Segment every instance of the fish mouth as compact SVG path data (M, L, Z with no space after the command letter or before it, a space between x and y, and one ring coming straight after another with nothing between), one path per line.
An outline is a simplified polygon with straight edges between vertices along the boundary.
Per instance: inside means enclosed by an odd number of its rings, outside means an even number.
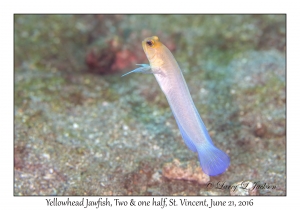
M147 46L146 42L148 39L149 38L145 39L146 40L142 41L142 46L145 53L149 61L152 59L153 55L153 53L150 53L150 51L148 47ZM149 55L152 54L152 56Z
M142 43L142 47L146 55L147 53L146 40L143 40Z
M145 53L150 63L152 63L151 61L155 60L156 55L158 47L162 46L161 45L160 41L159 43L159 38L156 36L151 36L153 37L148 37L143 40L142 42L142 46ZM151 41L153 45L151 46L150 47L148 41Z

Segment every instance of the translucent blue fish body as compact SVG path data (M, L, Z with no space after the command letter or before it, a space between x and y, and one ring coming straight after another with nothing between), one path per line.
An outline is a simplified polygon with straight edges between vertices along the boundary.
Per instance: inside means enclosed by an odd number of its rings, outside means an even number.
M143 64L142 67L145 73L154 73L155 77L166 97L170 106L180 131L185 143L190 150L198 153L199 160L203 171L210 176L215 176L221 174L229 167L230 159L226 153L219 149L214 145L204 124L195 106L179 66L176 61L171 52L159 40L157 36L147 38L142 42L144 50L151 65ZM138 72L142 72L140 68L138 71L134 70L128 73ZM150 66L153 71L149 70Z

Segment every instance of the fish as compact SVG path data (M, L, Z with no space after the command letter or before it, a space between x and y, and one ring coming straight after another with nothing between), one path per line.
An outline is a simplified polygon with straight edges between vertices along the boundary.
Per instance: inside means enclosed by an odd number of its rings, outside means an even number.
M216 176L224 173L230 164L230 158L225 152L215 146L196 108L181 70L176 60L168 48L161 42L157 36L153 36L147 38L142 41L142 47L149 61L150 65L146 64L137 64L139 67L121 76L125 76L132 73L138 73L153 74L155 77L161 89L165 95L173 114L183 139L188 148L193 152L197 152L201 168L204 173L210 176Z

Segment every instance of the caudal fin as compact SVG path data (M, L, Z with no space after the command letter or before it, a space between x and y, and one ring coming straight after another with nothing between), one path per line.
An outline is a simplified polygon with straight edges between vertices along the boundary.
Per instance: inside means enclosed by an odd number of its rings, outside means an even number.
M210 143L204 143L206 144L198 145L196 146L200 163L201 167L204 172L205 173L211 176L215 176L221 174L228 168L230 163L230 159L228 155L227 154Z

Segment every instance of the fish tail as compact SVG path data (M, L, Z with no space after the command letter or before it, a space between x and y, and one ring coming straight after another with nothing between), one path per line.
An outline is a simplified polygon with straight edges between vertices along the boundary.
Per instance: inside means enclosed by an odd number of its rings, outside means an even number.
M224 152L216 147L211 143L210 142L206 142L206 143L200 145L196 145L197 150L200 163L201 166L203 171L207 174L211 176L216 176L223 173L228 167L230 163L230 159L228 155Z

